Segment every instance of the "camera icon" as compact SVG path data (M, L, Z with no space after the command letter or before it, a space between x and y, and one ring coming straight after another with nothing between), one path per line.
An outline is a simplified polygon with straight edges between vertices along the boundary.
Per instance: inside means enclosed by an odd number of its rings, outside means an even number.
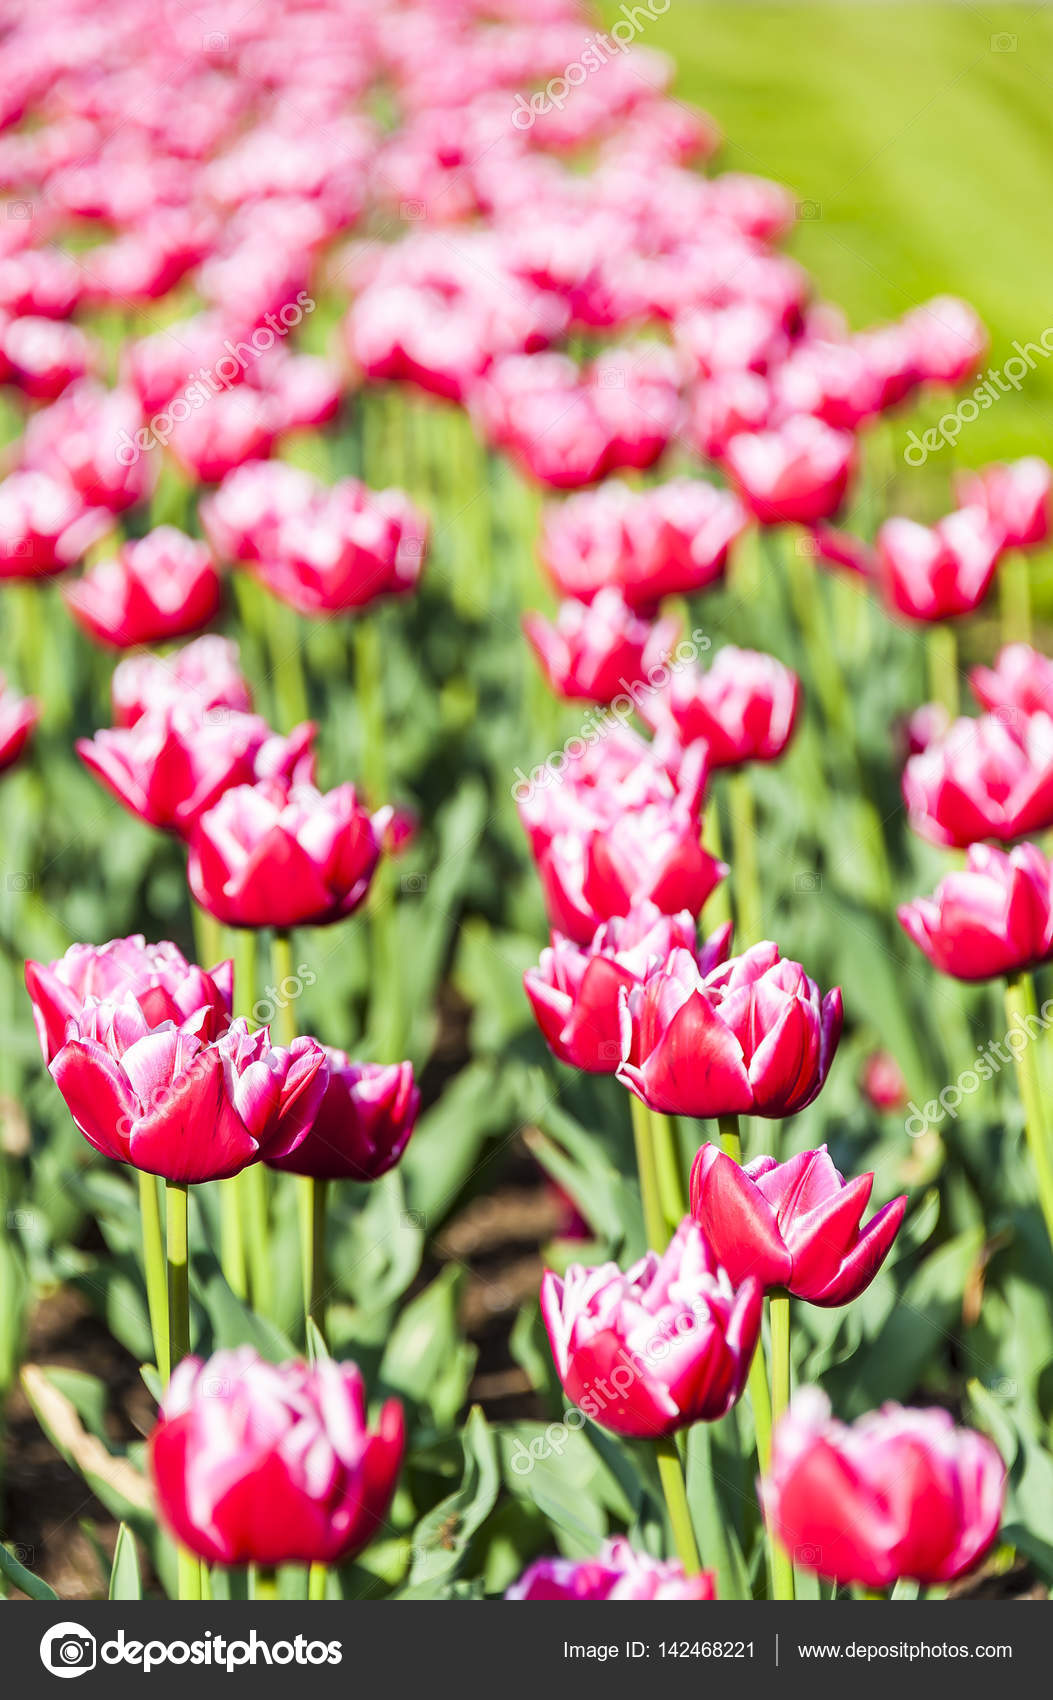
M7 1212L5 1224L8 1232L16 1232L24 1230L30 1230L33 1226L35 1219L35 1213L30 1210L15 1209Z
M81 1625L69 1621L55 1625L45 1633L40 1644L41 1663L55 1676L65 1679L77 1677L96 1667L96 1642L94 1636Z
M819 546L816 538L809 531L799 535L796 539L794 545L795 552L798 556L808 558L816 558L819 554Z
M798 873L794 879L794 888L797 893L810 894L822 891L822 877L820 873L813 871Z
M600 389L625 389L625 374L623 369L619 367L604 366L599 373L598 381Z
M821 1548L813 1545L804 1545L794 1548L793 1562L807 1568L816 1568L821 1561L822 1553Z
M402 1220L405 1226L422 1229L425 1229L427 1225L427 1218L426 1213L418 1210L411 1210L403 1213Z
M1014 1399L1018 1392L1018 1385L1015 1380L1007 1378L1001 1378L992 1385L991 1392L996 1398Z
M419 200L407 200L401 202L399 206L399 215L403 220L412 221L420 221L425 219L427 215L426 203Z
M406 559L416 559L424 554L425 546L423 539L419 538L402 538L399 543L397 549L397 556L399 560Z
M428 882L427 875L420 873L414 873L403 876L400 883L400 888L403 893L419 893L426 891Z
M231 1388L230 1379L218 1377L204 1378L202 1385L202 1392L205 1397L217 1397L221 1398L229 1396Z
M601 1062L608 1063L615 1069L622 1062L622 1047L617 1041L607 1040L601 1042L598 1048L598 1057Z
M231 723L232 711L227 705L216 705L207 709L203 717L204 724L208 726L225 726Z
M999 32L991 36L990 43L991 51L997 53L1011 53L1016 51L1018 38L1015 34L1004 32Z
M821 203L810 201L802 201L795 204L795 215L798 221L815 221L821 219L822 215Z
M26 893L34 890L36 886L36 880L34 875L24 872L16 872L6 876L4 881L5 889L12 893Z
M25 220L31 219L33 212L32 202L20 200L7 202L7 215L8 219Z
M211 53L226 53L229 49L229 38L226 33L216 31L206 33L202 39L203 51Z

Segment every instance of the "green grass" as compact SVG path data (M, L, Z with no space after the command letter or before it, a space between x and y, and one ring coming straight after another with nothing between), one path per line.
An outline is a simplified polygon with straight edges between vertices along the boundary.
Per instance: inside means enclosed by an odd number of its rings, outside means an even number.
M991 364L1000 369L1016 340L1027 343L1053 322L1053 9L997 4L764 4L671 0L669 11L642 30L639 41L673 54L679 67L675 95L712 112L728 138L719 164L770 176L787 184L818 216L802 217L788 244L827 297L843 307L854 327L894 315L938 292L960 293L975 305L992 333ZM956 458L972 466L994 457L1049 450L1053 426L1052 360L1033 371L1019 395L1009 395L962 432ZM608 0L602 9L608 23L621 14Z

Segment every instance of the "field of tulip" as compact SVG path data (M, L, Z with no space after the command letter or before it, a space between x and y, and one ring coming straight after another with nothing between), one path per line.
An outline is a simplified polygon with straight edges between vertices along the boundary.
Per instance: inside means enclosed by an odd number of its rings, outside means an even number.
M591 14L575 0L164 0L145 31L139 0L0 1L0 1421L0 1597L37 1600L628 1600L1047 1599L1053 1576L1053 664L1047 646L1053 475L1043 450L1053 326L1021 322L1008 341L943 284L881 321L854 325L797 257L809 184L758 173L676 81L663 0ZM693 85L705 90L705 46L678 20ZM1012 457L986 452L1003 397Z

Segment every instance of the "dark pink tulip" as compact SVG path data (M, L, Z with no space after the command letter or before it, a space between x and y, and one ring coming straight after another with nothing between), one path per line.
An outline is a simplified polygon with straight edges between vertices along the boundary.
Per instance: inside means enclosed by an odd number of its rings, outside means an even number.
M972 1570L994 1542L1000 1525L1005 1491L1005 1467L993 1444L975 1431L956 1428L949 1413L941 1409L915 1410L889 1404L847 1426L832 1418L828 1399L817 1388L803 1388L775 1430L771 1472L761 1485L766 1522L796 1562L840 1583L883 1589L906 1577L927 1587L950 1582Z
M908 1098L908 1089L902 1072L894 1056L886 1051L876 1051L867 1058L861 1073L860 1090L873 1108L883 1113L889 1113L906 1106Z
M959 481L959 499L963 507L977 507L986 514L990 528L1001 540L1003 547L1029 549L1046 542L1051 530L1051 492L1053 488L1053 472L1046 461L1036 456L1030 456L1009 464L994 464L975 474L964 475Z
M731 932L730 923L718 930L698 953L696 923L689 912L665 916L654 903L644 902L624 916L603 922L585 949L557 932L553 934L551 946L542 951L539 967L525 971L524 987L542 1033L551 1050L564 1063L593 1073L615 1073L621 1062L619 993L641 983L653 961L665 959L674 947L696 952L703 972L707 972L726 957Z
M86 284L84 271L74 258L56 246L50 245L42 247L32 247L19 254L9 254L0 261L0 308L15 317L32 316L55 320L66 320L79 304Z
M945 738L951 724L951 718L946 706L941 703L927 703L913 711L897 728L897 741L901 745L903 758L918 754Z
M555 1600L716 1600L716 1579L711 1571L687 1576L679 1561L659 1561L633 1550L624 1535L606 1541L595 1559L542 1558L534 1561L505 1594L505 1599L518 1601Z
M394 1398L384 1403L376 1430L368 1428L364 1382L356 1365L323 1359L312 1365L266 1363L248 1346L217 1353L206 1362L189 1356L176 1367L149 1443L150 1468L162 1519L182 1544L208 1562L225 1566L342 1563L366 1546L382 1528L402 1459L404 1436L402 1408Z
M877 535L878 575L888 606L910 619L927 622L956 618L974 612L988 592L1001 552L1000 537L991 529L983 509L963 507L931 527L901 517L885 521Z
M44 1058L49 1064L64 1042L68 1021L77 1019L88 1006L101 1000L136 1003L150 1028L168 1021L180 1026L199 1016L192 1030L210 1039L217 1037L232 1017L233 965L228 959L207 972L188 962L176 945L167 941L147 946L143 935L132 935L97 947L80 943L72 944L63 957L46 965L29 959L25 965L25 981Z
M554 624L533 613L523 617L523 628L552 689L565 700L589 701L604 706L645 678L649 672L664 662L679 630L676 620L664 620L653 625L633 614L615 587L602 589L589 604L568 600L561 605Z
M115 558L98 562L66 591L66 601L75 619L87 633L101 643L121 649L170 640L198 630L214 617L220 605L220 577L207 547L172 526L161 525L142 538L124 544Z
M244 927L324 925L351 914L365 897L380 854L389 811L383 809L371 817L349 783L324 794L311 786L271 780L229 788L197 821L190 848L188 879L196 901L224 924Z
M278 432L277 422L265 397L248 384L240 384L231 389L221 391L173 425L168 439L172 453L187 473L202 483L216 484L231 471L251 460L264 459L270 454Z
M712 891L729 870L700 845L698 818L683 806L647 803L606 822L592 817L558 832L535 855L551 926L583 946L591 940L602 921L628 914L633 907L647 900L670 916L684 909L697 916Z
M794 1114L813 1100L825 1082L842 1030L842 1000L839 988L823 997L799 964L781 959L776 945L764 941L704 974L689 951L675 950L647 974L641 987L623 998L621 1080L650 1107L665 1113L707 1117L744 1113L776 1118Z
M329 489L318 488L305 507L279 519L267 537L253 570L274 594L306 616L327 617L361 609L383 596L408 594L416 587L427 554L428 522L400 490L373 491L354 479L346 479Z
M850 433L837 430L811 415L795 415L777 427L756 433L743 433L729 440L724 456L726 467L742 499L763 525L796 523L807 525L832 517L843 503L855 465L855 440Z
M291 517L305 517L322 496L322 488L306 471L280 461L251 460L229 472L218 488L200 502L200 516L204 532L218 560L230 563L249 563L272 557L280 525Z
M572 832L583 838L591 827L612 826L624 816L646 806L699 818L709 772L705 749L701 742L673 752L657 739L650 742L628 727L617 725L591 741L582 739L583 748L567 755L560 763L536 769L524 787L516 787L517 807L534 855L539 855L558 833Z
M953 870L942 878L932 898L917 898L899 908L897 917L908 935L938 969L961 980L974 981L1010 974L1047 960L1053 953L1053 866L1035 844L1022 844L1007 853L988 844L973 844L968 848L965 869Z
M772 390L767 378L752 370L723 370L700 380L694 394L691 419L692 430L700 451L708 460L721 461L731 439L741 434L759 432L769 424L773 409Z
M1053 662L1026 643L1007 644L999 653L993 669L981 666L972 669L969 675L970 688L981 707L1010 722L1018 716L1027 716L1038 713L1053 715Z
M862 1218L873 1188L874 1174L864 1174L846 1183L829 1158L826 1146L800 1153L781 1165L770 1156L759 1157L743 1167L710 1143L699 1150L691 1174L691 1209L715 1255L735 1282L754 1276L766 1290L783 1290L824 1308L849 1303L870 1284L891 1248L906 1208L905 1195L886 1204L863 1229Z
M166 656L147 654L129 656L118 663L111 678L111 701L117 726L132 727L148 712L188 699L203 713L220 723L224 709L247 714L252 706L250 691L238 665L238 645L232 640L211 633Z
M776 403L784 413L805 413L819 418L836 429L853 431L879 411L881 399L880 382L861 348L850 339L841 341L808 338L797 343L773 375L773 386Z
M673 671L664 690L649 698L644 706L645 717L656 727L671 726L683 745L704 739L711 768L739 766L750 761L774 761L784 752L792 735L800 703L800 684L795 674L772 656L726 645L705 672L694 669Z
M7 369L8 381L14 383L30 400L51 403L74 382L83 379L96 364L96 346L77 326L48 318L27 316L11 320L0 332L0 354Z
M954 297L940 296L911 311L903 320L903 331L909 341L916 369L922 382L953 386L960 384L978 370L989 345L986 329L970 305Z
M323 1180L373 1181L397 1165L411 1137L420 1105L420 1096L409 1061L391 1065L354 1062L345 1052L325 1046L328 1075L326 1089L305 1139L289 1155L271 1161L272 1167Z
M557 1373L567 1398L600 1426L620 1435L656 1439L701 1421L713 1421L726 1414L743 1390L759 1333L762 1297L761 1283L751 1277L736 1286L718 1264L697 1223L686 1216L661 1258L652 1249L625 1274L613 1263L591 1268L572 1264L563 1280L547 1270L542 1281L540 1303Z
M68 481L35 471L14 472L0 483L0 583L5 579L30 579L59 573L74 565L82 553L105 533L108 523L105 515L91 509Z
M144 452L136 439L142 425L141 409L133 391L125 389L108 390L89 378L71 385L60 397L29 420L22 443L22 466L41 471L75 488L84 503L116 514L150 495L159 471L159 455Z
M326 1055L312 1039L296 1038L289 1049L272 1048L266 1027L250 1034L246 1021L238 1017L212 1039L168 1020L154 1026L137 1001L132 999L89 1004L67 1024L64 1042L48 1066L77 1126L92 1146L106 1156L175 1183L188 1184L230 1177L261 1157L285 1155L303 1139L325 1090Z
M0 673L0 773L12 766L22 755L40 717L40 706L32 698L23 698L7 687L4 675Z
M858 538L842 529L819 523L809 528L806 538L800 540L814 558L826 565L866 580L872 579L876 571L876 563L871 549Z
M222 709L215 714L184 698L181 702L168 702L142 716L131 728L100 729L92 740L78 739L75 749L83 762L127 809L148 824L187 838L199 816L232 786L252 785L257 779L286 778L302 783L313 779L314 759L311 748L316 728L309 722L294 729L287 739L273 733L261 717Z
M980 839L991 838L1004 843L1044 830L1053 823L1053 717L1038 712L1018 723L1006 724L1000 714L954 720L946 735L906 761L903 777L903 792L912 828L934 843L963 848Z

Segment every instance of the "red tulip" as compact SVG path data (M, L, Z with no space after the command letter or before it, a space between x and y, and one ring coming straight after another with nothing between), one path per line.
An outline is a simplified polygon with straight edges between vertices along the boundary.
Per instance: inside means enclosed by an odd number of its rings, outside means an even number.
M172 453L187 473L202 483L217 483L232 470L249 461L268 457L277 436L277 422L266 398L250 385L244 383L217 393L195 411L189 412L173 426L169 440Z
M594 1073L615 1073L621 1061L619 998L621 991L641 984L653 961L664 961L674 947L697 952L696 923L688 911L672 916L663 914L653 902L645 901L626 915L603 922L586 949L556 931L550 947L542 951L540 966L526 971L523 984L548 1048L564 1063ZM701 972L706 973L725 958L732 928L729 923L714 933L698 954Z
M7 378L33 401L52 402L75 381L84 379L96 362L96 346L77 326L42 317L26 316L13 319L0 330L0 355L7 369Z
M306 1138L288 1155L268 1161L275 1168L323 1180L373 1181L389 1171L400 1160L413 1131L420 1104L420 1092L415 1084L411 1062L390 1065L353 1062L344 1051L325 1047L329 1080Z
M900 1109L906 1105L908 1097L907 1087L901 1070L895 1058L888 1051L876 1051L867 1058L861 1074L860 1089L871 1105L880 1112L887 1113Z
M674 949L664 963L655 964L639 988L622 998L622 1062L617 1075L648 1106L665 1113L709 1117L743 1112L772 1118L792 1115L815 1099L825 1080L842 1031L842 1000L839 988L823 996L798 963L781 960L776 946L765 941L703 975L690 952Z
M12 766L22 755L40 717L40 706L32 699L19 697L15 692L7 688L4 675L0 673L0 773Z
M58 400L36 414L27 425L22 444L22 466L43 472L76 489L83 502L115 514L148 497L157 478L159 457L143 453L135 441L142 424L139 402L131 390L109 390L87 378L67 388Z
M304 1138L325 1088L326 1064L323 1050L312 1040L298 1037L289 1049L272 1049L266 1027L250 1034L244 1018L237 1018L213 1039L191 1030L195 1021L178 1025L169 1019L155 1026L135 999L89 1004L67 1024L65 1040L48 1066L79 1130L101 1154L180 1185L230 1177L261 1157L288 1153Z
M174 639L202 628L217 614L220 601L220 578L207 547L171 526L163 525L137 540L124 544L116 558L99 562L66 591L66 601L79 625L100 643L123 649Z
M716 1581L712 1572L686 1575L679 1561L659 1561L633 1550L624 1535L607 1540L595 1559L542 1558L534 1561L504 1595L507 1600L525 1601L536 1600L716 1600Z
M973 981L1011 974L1053 957L1053 866L1034 843L1018 845L1008 854L988 844L971 844L967 851L965 870L954 870L943 877L932 898L918 898L900 907L897 915L905 931L938 969L959 979Z
M368 1428L363 1380L355 1364L322 1359L310 1367L301 1363L269 1364L246 1346L219 1352L206 1362L188 1356L176 1367L149 1443L150 1467L162 1519L180 1542L208 1562L229 1566L346 1562L379 1532L394 1490L405 1442L402 1408L394 1398L383 1405L376 1431Z
M1051 491L1053 487L1053 472L1047 462L1035 455L1009 464L993 464L976 474L964 475L959 481L959 496L962 507L975 506L985 513L991 530L999 537L1004 548L1032 548L1046 541L1051 531Z
M1003 647L998 655L993 669L981 666L972 669L969 675L970 688L981 707L994 713L1002 720L1010 722L1017 716L1028 716L1039 712L1053 717L1053 661L1024 643L1013 643Z
M988 592L1000 555L1000 537L992 531L982 508L962 508L930 528L908 519L894 518L882 525L877 536L878 574L888 605L906 617L920 621L946 620L974 612Z
M685 910L698 915L712 891L729 870L701 846L697 818L685 808L652 803L607 820L593 819L559 832L535 855L551 925L581 945L589 942L602 921L628 914L633 907L649 899L666 915Z
M378 860L389 811L382 810L372 817L359 801L353 785L347 783L325 794L310 785L274 780L234 786L198 818L190 847L188 878L197 903L228 926L285 928L333 923L351 913L365 897Z
M816 1388L801 1389L775 1431L771 1473L761 1485L766 1521L797 1564L838 1582L882 1589L905 1577L926 1586L950 1582L970 1571L993 1544L1001 1521L1005 1489L1005 1466L991 1442L972 1430L955 1428L951 1415L942 1409L912 1410L890 1404L847 1427L831 1418L829 1402Z
M534 614L523 616L523 628L552 689L563 699L609 704L622 692L628 691L664 661L679 632L676 620L662 620L654 626L634 615L613 586L601 590L590 604L570 600L561 605L554 625Z
M313 780L314 758L311 747L316 730L311 722L295 728L287 739L274 734L260 716L223 710L215 716L184 697L181 702L169 703L143 715L131 728L101 729L92 740L78 739L75 749L83 762L127 809L148 824L187 838L201 814L212 807L229 788L273 778L304 782Z
M903 791L912 828L936 844L963 847L986 837L1005 842L1042 831L1053 823L1053 718L1043 712L1028 717L1021 725L1006 725L997 714L954 721L945 736L908 760L903 773Z
M843 503L855 465L855 442L850 433L837 430L810 415L795 415L771 430L740 434L729 441L724 456L728 472L746 505L764 526L786 523L810 524L832 517Z
M666 687L645 703L645 716L654 726L669 725L683 744L704 740L711 768L734 767L749 761L773 761L783 753L792 735L800 702L800 684L795 674L771 656L726 645L706 672L686 669L672 672Z
M280 461L250 460L230 471L216 490L202 500L199 511L204 532L218 560L235 563L254 562L274 555L274 540L284 519L305 515L318 500L322 489L306 471Z
M751 1277L736 1287L717 1263L696 1222L685 1217L661 1258L652 1250L625 1274L613 1262L592 1269L572 1264L563 1280L547 1270L541 1285L541 1308L559 1378L568 1399L600 1426L621 1435L654 1439L726 1414L742 1392L759 1334L762 1297L760 1284Z
M207 973L187 961L176 945L168 941L148 946L142 935L132 935L98 947L78 943L71 945L63 957L46 965L29 959L25 965L26 985L45 1062L50 1063L64 1042L68 1021L78 1019L89 1006L104 1000L135 1003L151 1028L168 1021L179 1027L199 1016L192 1030L212 1040L230 1023L233 993L233 964L227 959Z
M0 579L31 579L61 572L74 565L82 553L107 531L106 517L88 508L80 495L67 481L36 471L15 472L0 483Z
M753 1275L766 1290L783 1290L824 1308L849 1303L870 1285L891 1247L907 1207L905 1195L890 1202L862 1229L861 1220L873 1187L874 1174L864 1174L846 1183L829 1158L826 1146L800 1153L781 1165L774 1157L760 1156L743 1167L710 1143L699 1150L691 1174L691 1211L718 1259L735 1282Z
M700 451L708 460L721 461L731 440L738 435L763 431L770 422L773 410L773 398L770 381L756 371L744 370L720 370L700 380L696 389L692 409L692 430Z
M428 522L399 490L372 491L355 479L345 479L330 489L316 491L305 506L280 517L265 540L253 570L274 594L306 616L331 616L364 608L381 596L406 594L415 588L426 557Z
M909 340L915 366L922 381L955 387L977 371L988 348L988 336L985 328L971 306L955 297L939 296L912 310L903 321L903 332Z
M209 634L166 656L143 654L126 657L115 667L111 681L111 701L117 727L133 727L146 713L189 699L202 714L221 724L224 710L247 714L252 708L250 691L238 665L238 646L233 640Z
M773 375L774 398L784 412L814 415L836 429L854 431L880 410L881 394L880 382L863 349L851 340L829 340L821 338L806 338L796 343Z
M705 790L708 769L705 750L701 742L674 752L657 740L650 742L626 726L616 725L595 738L580 740L584 747L566 755L557 768L554 762L534 771L525 785L514 788L518 811L536 857L560 831L584 833L590 825L610 825L623 816L649 804L699 817Z

